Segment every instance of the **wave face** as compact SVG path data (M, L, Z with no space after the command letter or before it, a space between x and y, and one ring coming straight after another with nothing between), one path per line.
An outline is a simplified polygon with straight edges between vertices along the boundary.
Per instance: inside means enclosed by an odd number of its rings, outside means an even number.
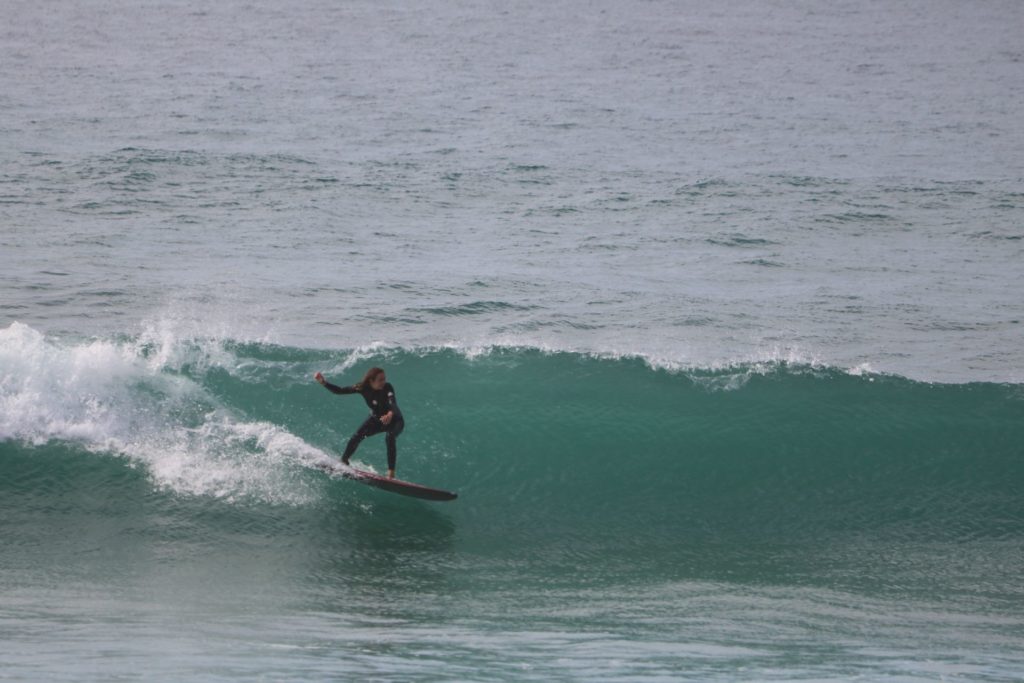
M51 633L54 624L89 622L87 635L13 649L1 657L11 671L35 670L39 651L60 651L68 671L95 652L141 647L172 678L187 670L202 678L216 665L244 679L270 671L322 671L322 661L375 678L380 671L402 671L411 680L432 680L440 669L423 668L420 652L437 651L438 667L455 660L464 672L500 670L499 680L520 680L523 665L538 679L639 680L643 672L676 673L699 662L713 680L734 680L737 669L768 679L779 658L800 657L806 667L826 666L805 642L840 652L869 633L888 656L865 665L856 652L838 664L837 673L904 680L899 664L923 647L945 651L970 648L974 671L994 671L992 680L1011 680L1019 667L1024 461L1024 387L993 384L932 385L893 376L777 362L712 369L665 369L634 357L601 357L523 348L321 350L170 334L158 328L114 339L62 340L17 323L0 331L0 568L6 591L0 633ZM311 465L336 456L366 413L359 397L331 395L311 380L318 369L337 382L355 381L371 363L386 367L408 421L399 443L399 475L460 492L454 503L423 503L324 475ZM217 645L215 659L163 657L168 619L190 653ZM355 459L380 470L385 463L380 437L364 442ZM222 647L222 630L243 625L246 642ZM382 643L396 652L368 662L364 653ZM122 670L116 657L103 670Z
M605 358L528 349L497 348L469 353L453 349L328 351L209 339L175 339L147 333L131 338L69 342L52 339L18 323L0 332L0 425L6 486L35 486L30 471L34 458L59 446L61 472L75 480L88 470L113 497L127 468L143 474L157 491L195 504L316 506L335 488L355 500L376 503L382 494L343 482L326 483L308 465L336 456L366 411L358 397L330 395L310 380L316 369L338 382L352 382L372 363L387 367L408 421L398 452L401 476L461 492L460 502L445 510L466 529L463 538L486 549L499 537L501 547L566 548L597 555L721 540L794 542L868 533L910 541L1024 537L1024 511L1018 490L1024 478L1024 390L1018 385L938 385L831 368L774 363L715 369L663 370L635 358ZM373 438L362 445L356 460L383 468L384 442Z

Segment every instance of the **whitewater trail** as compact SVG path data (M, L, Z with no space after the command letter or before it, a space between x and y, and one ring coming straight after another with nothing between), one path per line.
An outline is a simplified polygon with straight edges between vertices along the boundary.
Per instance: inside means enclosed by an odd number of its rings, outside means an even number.
M314 464L332 457L329 453L304 441L280 426L265 421L245 419L188 376L179 373L185 365L203 372L231 366L232 357L217 343L209 341L199 346L178 344L164 337L158 346L149 337L120 341L95 340L71 345L48 339L28 326L16 323L0 332L0 368L3 378L0 399L0 439L15 440L40 446L50 441L71 442L93 453L111 453L128 458L131 463L144 466L156 485L183 493L228 498L253 496L274 502L309 502L314 492L286 474L297 463Z

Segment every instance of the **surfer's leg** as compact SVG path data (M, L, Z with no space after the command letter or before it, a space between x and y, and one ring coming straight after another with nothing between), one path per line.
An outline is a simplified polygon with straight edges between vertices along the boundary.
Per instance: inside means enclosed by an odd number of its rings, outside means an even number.
M342 463L348 466L350 457L354 454L359 445L366 437L379 433L381 425L378 419L374 417L369 417L361 426L348 442L342 457Z
M396 464L397 454L397 449L396 440L398 436L404 429L404 420L396 420L391 423L387 430L386 440L388 469L391 476L393 476Z

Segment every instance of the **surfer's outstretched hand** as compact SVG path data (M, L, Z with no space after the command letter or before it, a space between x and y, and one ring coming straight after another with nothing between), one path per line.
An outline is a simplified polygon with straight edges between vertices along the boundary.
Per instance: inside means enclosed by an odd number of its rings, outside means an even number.
M322 385L326 383L324 382L326 381L321 372L317 371L314 377L315 380Z

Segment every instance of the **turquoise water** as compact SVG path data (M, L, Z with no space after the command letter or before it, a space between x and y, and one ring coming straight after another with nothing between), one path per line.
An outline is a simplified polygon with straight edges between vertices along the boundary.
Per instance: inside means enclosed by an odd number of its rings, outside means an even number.
M472 355L449 350L333 351L215 340L178 340L170 347L143 338L61 343L18 323L4 332L3 504L6 665L21 678L42 670L77 677L83 656L97 677L113 676L137 659L162 676L311 678L320 677L580 679L834 677L1011 679L1020 666L1024 509L1020 504L1024 401L1019 385L980 383L949 385L815 366L774 363L682 372L653 368L643 360L501 347ZM317 369L340 381L370 363L386 365L409 421L400 443L399 474L460 491L451 505L416 502L320 474L314 464L336 456L366 409L357 397L334 397L310 380ZM355 461L382 471L385 447L380 439L364 442Z
M882 2L419 3L130 3L96 0L65 6L10 0L0 23L0 265L0 678L15 680L143 680L1016 681L1024 677L1024 304L1024 80L1020 2ZM359 398L333 396L311 381L314 372L352 383L372 364L386 367L408 421L399 443L399 476L460 493L454 503L426 504L323 475L315 466L336 457L366 412ZM382 472L385 446L379 436L360 446L358 464Z

